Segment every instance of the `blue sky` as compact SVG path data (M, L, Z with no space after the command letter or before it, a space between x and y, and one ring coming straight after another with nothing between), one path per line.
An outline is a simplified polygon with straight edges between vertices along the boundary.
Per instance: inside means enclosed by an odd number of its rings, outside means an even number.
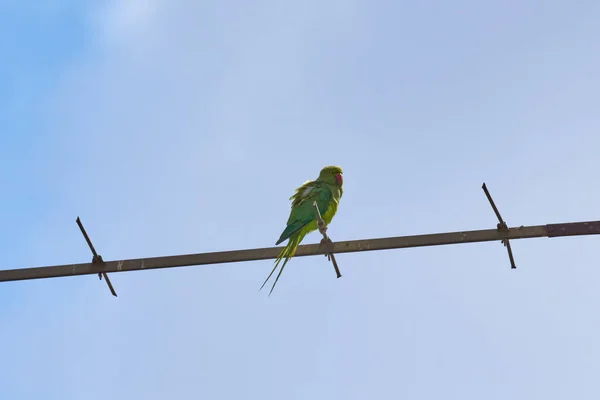
M451 2L308 1L298 4L279 2L129 0L117 2L54 1L34 6L10 1L0 4L0 152L2 269L89 261L91 255L74 221L80 215L99 252L108 260L272 246L285 226L292 190L330 163L344 167L345 193L329 232L334 241L490 228L497 222L480 186L485 180L509 226L598 219L599 71L600 4L593 2ZM597 237L519 240L513 243L518 270L512 270L500 242L338 255L343 278L338 280L323 256L292 259L271 297L257 290L273 265L268 261L114 274L110 277L120 297L114 299L96 275L0 284L0 386L6 399L254 398L259 399L403 398L418 399L596 399L600 393L597 372L600 366ZM318 234L311 234L305 242L318 242Z

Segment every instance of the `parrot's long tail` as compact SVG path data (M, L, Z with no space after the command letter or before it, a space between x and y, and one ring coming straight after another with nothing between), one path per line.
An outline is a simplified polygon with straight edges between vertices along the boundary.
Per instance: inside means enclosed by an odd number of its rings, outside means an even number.
M273 274L284 257L285 259L281 268L269 293L269 297L272 292L278 280L281 275L284 268L287 263L295 254L298 246L306 234L303 230L291 236L286 246L282 250L276 260L275 265L271 272L268 276L259 290L261 290Z

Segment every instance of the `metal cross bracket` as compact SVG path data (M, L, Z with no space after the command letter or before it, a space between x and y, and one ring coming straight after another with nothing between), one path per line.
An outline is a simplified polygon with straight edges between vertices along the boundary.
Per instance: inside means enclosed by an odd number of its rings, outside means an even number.
M319 232L323 235L323 239L322 239L320 244L331 248L333 243L326 233L327 227L323 219L322 218L316 201L314 201L313 205L316 215ZM333 265L338 279L342 276L338 267L335 257L333 253L328 253L324 255L333 263Z
M92 262L94 264L104 264L102 257L98 255L92 243L83 226L79 217L78 216L76 221L82 233L88 244L93 255ZM113 296L118 297L109 279L108 275L104 272L98 272L98 276L101 281L104 276L104 278Z
M498 232L509 232L509 229L506 223L502 218L488 190L485 183L483 183L482 187L499 221L497 228ZM500 241L507 249L507 250L511 265L511 269L516 269L516 264L515 264L511 247L509 239L504 239Z

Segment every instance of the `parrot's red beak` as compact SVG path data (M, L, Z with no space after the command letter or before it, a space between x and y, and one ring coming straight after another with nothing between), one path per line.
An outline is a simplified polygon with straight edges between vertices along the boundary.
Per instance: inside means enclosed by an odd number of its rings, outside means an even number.
M341 185L343 183L343 179L341 173L340 175L339 173L335 175L336 184L339 185Z

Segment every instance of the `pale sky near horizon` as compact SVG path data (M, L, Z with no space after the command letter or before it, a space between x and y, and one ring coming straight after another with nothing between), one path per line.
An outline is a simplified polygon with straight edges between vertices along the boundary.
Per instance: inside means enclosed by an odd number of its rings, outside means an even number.
M480 186L485 181L510 226L600 219L598 177L600 74L600 2L478 2L473 0L404 2L354 0L321 2L147 0L95 1L48 0L32 3L0 1L0 95L1 269L86 262L92 258L74 220L80 216L100 254L108 260L273 246L285 226L293 190L329 163L343 166L345 193L329 231L333 241L490 228L497 222ZM597 399L600 395L599 236L513 241L518 270L511 270L505 248L498 242L338 255L343 278L339 280L323 256L291 260L271 297L257 290L273 266L267 261L112 274L118 299L94 276L0 283L0 399L8 399L445 399ZM319 242L315 232L304 243Z

